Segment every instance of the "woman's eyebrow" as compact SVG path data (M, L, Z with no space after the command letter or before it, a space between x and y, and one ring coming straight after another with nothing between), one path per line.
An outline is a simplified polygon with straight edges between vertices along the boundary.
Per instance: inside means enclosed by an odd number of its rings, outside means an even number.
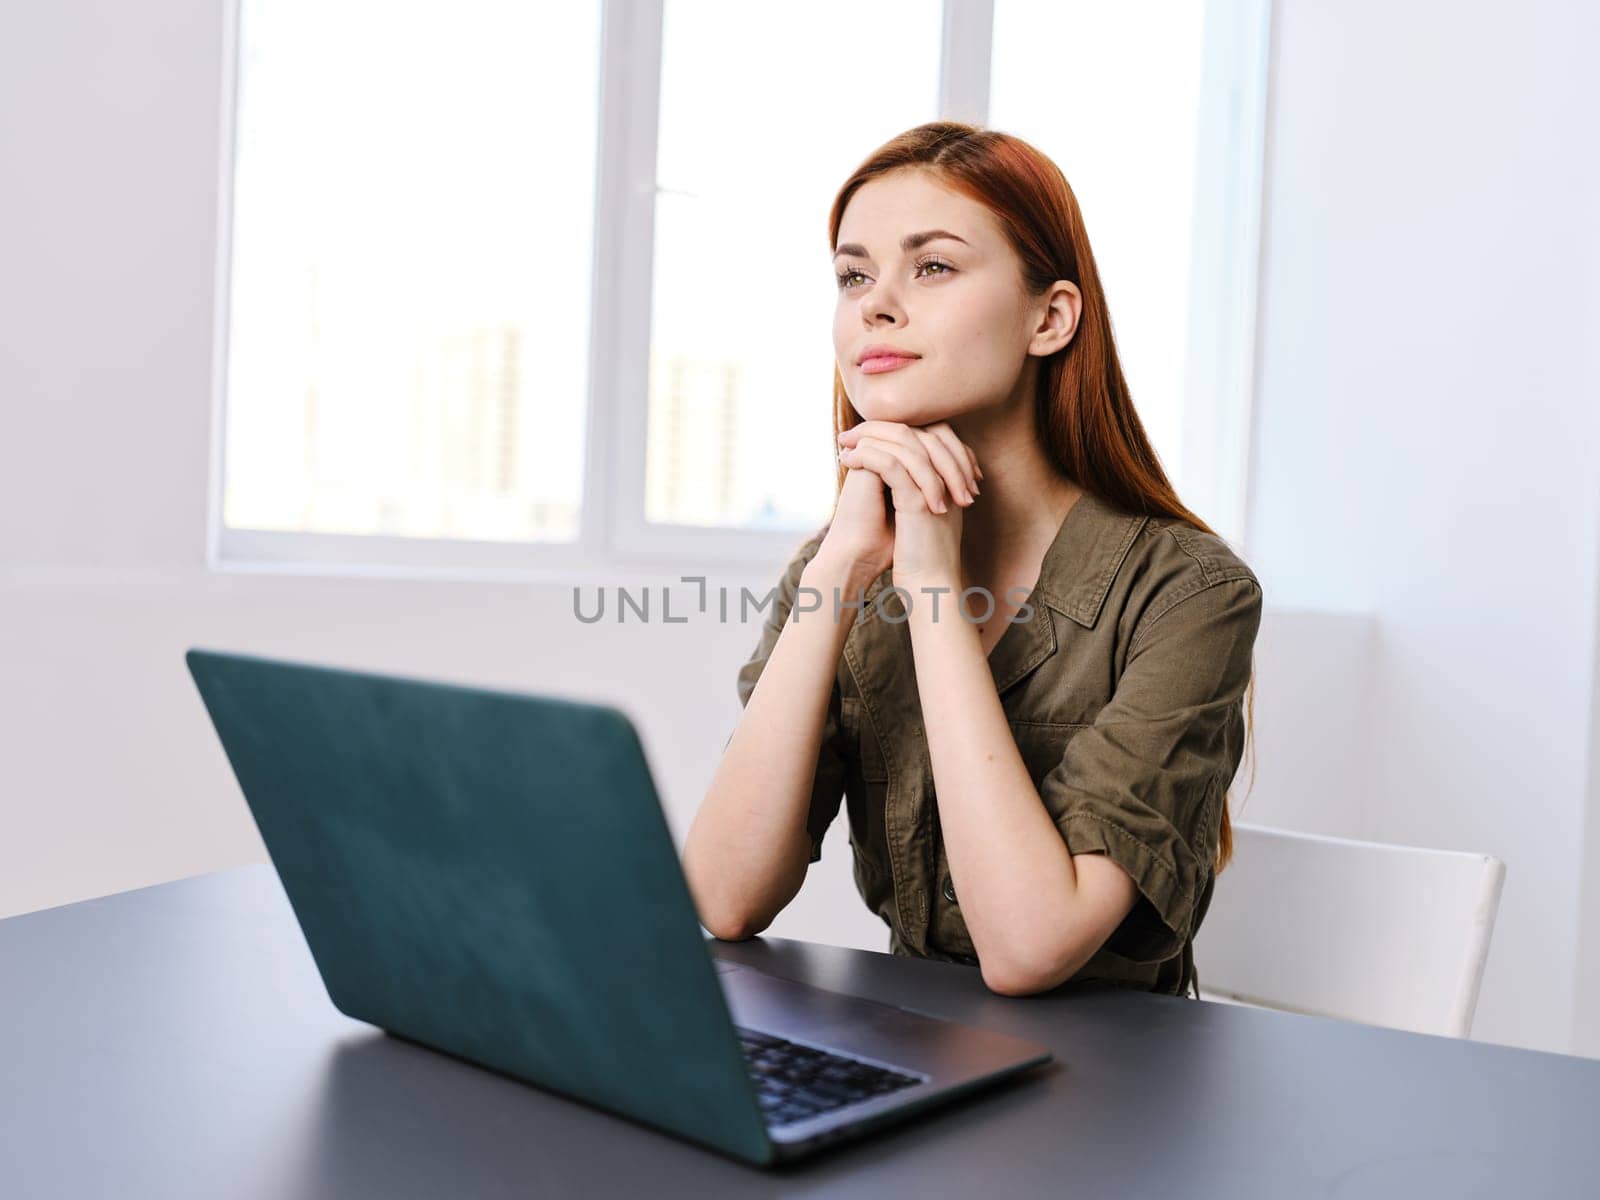
M908 235L901 239L900 246L902 252L910 252L933 240L944 238L970 245L966 240L946 230L934 229ZM833 256L835 258L846 255L871 258L865 248L859 243L847 243L839 245Z

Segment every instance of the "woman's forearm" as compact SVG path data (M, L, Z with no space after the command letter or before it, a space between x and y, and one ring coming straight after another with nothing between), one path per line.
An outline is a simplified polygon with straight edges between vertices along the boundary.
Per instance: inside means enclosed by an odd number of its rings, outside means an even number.
M869 581L853 564L834 562L823 550L805 566L800 579L799 590L794 607L753 690L686 837L683 856L685 873L702 922L717 937L734 940L758 934L797 895L809 865L808 811L831 691L839 661L856 609L842 609L835 621L833 599L836 588L842 600L857 599Z
M1075 967L1094 947L1074 944L1069 934L1078 882L1073 859L1045 809L1015 743L976 629L954 607L962 585L956 580L897 581L914 595L909 620L919 693L946 852L964 918L988 983L997 991L1021 991L1050 970ZM933 617L933 595L921 590L942 585L951 589L939 594L938 617Z

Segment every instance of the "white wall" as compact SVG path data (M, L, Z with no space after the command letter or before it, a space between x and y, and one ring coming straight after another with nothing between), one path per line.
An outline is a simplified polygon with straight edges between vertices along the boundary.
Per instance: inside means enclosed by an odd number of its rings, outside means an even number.
M1269 597L1291 604L1359 609L1376 616L1375 671L1362 701L1373 725L1367 806L1347 813L1351 836L1494 853L1507 860L1508 877L1474 1033L1483 1038L1563 1050L1586 1034L1595 1053L1600 994L1590 976L1587 1005L1577 1007L1580 883L1600 870L1594 847L1584 848L1586 812L1593 813L1597 533L1600 529L1600 399L1595 368L1598 92L1589 65L1600 46L1593 4L1318 4L1298 0L1281 6L1272 108L1252 548ZM1594 972L1596 920L1592 906L1580 961Z
M1254 537L1247 551L1269 592L1257 666L1258 773L1241 819L1335 834L1372 835L1503 854L1511 869L1477 1036L1567 1049L1582 966L1590 998L1600 998L1593 958L1578 958L1580 883L1600 871L1600 837L1582 821L1592 778L1600 505L1593 359L1580 360L1580 305L1595 305L1594 231L1578 228L1594 186L1559 155L1583 131L1562 98L1576 85L1573 4L1401 16L1388 6L1320 6L1296 0L1282 14L1269 176ZM738 711L733 676L755 633L733 625L579 626L567 587L211 573L204 569L222 12L217 3L76 1L0 12L0 595L0 915L263 858L262 849L180 657L194 643L605 699L637 715L674 831L681 837ZM841 820L800 896L769 932L882 950L887 935L855 897ZM712 585L766 587L780 564L740 574L710 571ZM1491 50L1496 87L1485 88L1481 61ZM1600 924L1591 887L1588 946ZM1447 26L1455 55L1433 50Z

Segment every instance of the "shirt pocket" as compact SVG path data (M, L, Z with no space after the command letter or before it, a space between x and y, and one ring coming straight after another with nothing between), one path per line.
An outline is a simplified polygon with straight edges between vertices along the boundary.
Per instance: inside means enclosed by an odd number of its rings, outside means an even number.
M1039 787L1045 776L1061 762L1067 745L1076 734L1091 727L1087 724L1013 719L1009 723L1015 743L1035 788Z
M849 752L846 775L849 834L854 861L854 875L858 890L870 907L875 907L887 885L885 815L889 786L890 770L883 746L862 699L846 695L841 702L841 723L845 747Z
M841 718L847 743L855 752L857 768L864 782L883 784L888 782L888 764L881 741L862 700L856 697L846 696L841 700Z

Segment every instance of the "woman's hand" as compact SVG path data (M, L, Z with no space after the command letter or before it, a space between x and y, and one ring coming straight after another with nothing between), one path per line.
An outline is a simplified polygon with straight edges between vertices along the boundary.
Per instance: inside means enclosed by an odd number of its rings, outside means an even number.
M960 577L961 510L975 501L982 473L973 451L958 439L946 421L918 427L890 421L866 420L840 434L841 460L848 468L845 491L858 473L873 479L881 511L881 486L889 486L895 515L892 528L884 523L897 585L922 577L948 579ZM838 509L844 509L843 493Z
M888 504L883 480L867 469L852 468L847 471L830 524L817 557L840 565L847 575L865 581L873 580L892 564L895 535L889 516Z

